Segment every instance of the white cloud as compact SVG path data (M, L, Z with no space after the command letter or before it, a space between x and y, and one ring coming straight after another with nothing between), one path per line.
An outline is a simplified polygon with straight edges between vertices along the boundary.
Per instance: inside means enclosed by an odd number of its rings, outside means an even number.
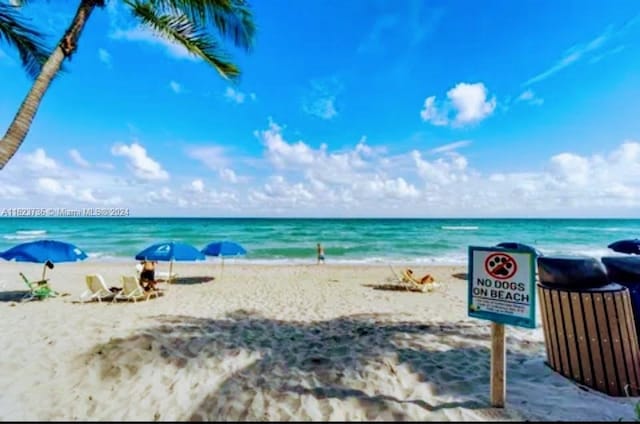
M233 170L228 168L224 168L219 171L220 178L224 181L227 182L234 184L239 182L239 178Z
M336 105L336 100L338 95L342 90L342 84L335 78L329 78L327 79L311 81L311 87L308 94L304 97L302 107L304 112L308 114L326 120L330 120L339 114Z
M227 87L224 96L231 101L236 102L234 103L240 104L244 103L246 95L242 92L231 87Z
M440 146L436 148L430 150L431 153L442 153L452 151L461 148L465 147L471 144L471 140L461 140L455 142Z
M436 96L430 96L425 99L424 106L420 113L422 120L428 122L436 126L444 126L448 124L448 119L446 115L443 111L439 110L435 103L436 99Z
M70 149L69 154L73 161L78 165L84 168L90 167L90 163L83 158L79 151L75 149Z
M589 61L590 64L594 64L599 62L605 58L609 56L616 55L614 54L620 53L625 50L627 46L625 45L620 45L610 50L604 52L596 56L593 56Z
M0 186L0 198L7 200L12 199L20 198L24 195L24 191L21 187L13 185L4 184Z
M169 84L170 89L175 93L178 94L182 92L182 88L180 84L177 82L172 80Z
M365 137L356 140L338 150L329 148L327 144L314 146L299 137L288 141L286 129L271 121L265 129L255 132L264 149L253 161L232 156L217 146L200 146L187 151L215 170L208 175L172 174L170 180L161 178L165 172L137 142L130 145L115 145L112 150L115 156L126 158L134 174L123 175L120 169L106 169L96 165L85 168L70 161L57 164L42 148L26 153L19 152L0 174L0 207L44 207L80 207L93 204L129 207L133 215L252 216L409 216L415 217L460 216L637 216L640 210L640 141L626 140L610 151L587 154L572 151L559 151L549 156L542 167L532 165L535 161L522 161L519 172L481 171L475 166L486 166L482 158L461 154L470 141L462 140L425 150L398 151L370 145ZM192 171L190 164L184 163L187 172Z
M204 184L202 180L200 179L196 179L191 182L190 188L194 191L200 193L202 193L204 190Z
M459 83L447 92L448 100L439 106L436 101L436 96L430 96L426 98L420 114L423 121L429 122L433 125L439 126L450 125L457 127L464 126L480 122L488 117L494 112L497 102L495 97L488 98L488 91L483 83ZM455 116L452 118L448 117L452 112Z
M597 63L605 57L622 51L625 47L621 45L605 51L608 45L621 38L634 26L640 23L639 14L636 17L620 28L616 29L612 26L608 27L605 31L589 42L583 43L575 44L565 51L561 58L556 61L551 67L529 79L522 85L527 86L543 81L564 69L581 61L586 58L590 58L590 63Z
M105 64L109 67L111 67L112 63L111 61L111 57L110 53L106 50L102 48L98 48L98 54L99 60Z
M188 148L186 151L187 156L203 163L204 165L213 170L219 170L227 166L229 162L225 155L225 149L220 146L204 146L200 147L196 147Z
M452 103L453 107L457 112L455 119L455 124L464 125L479 122L492 114L496 106L496 98L487 99L487 90L483 83L468 84L466 83L458 83L455 87L448 91L447 96Z
M517 97L516 102L525 102L529 104L539 106L543 104L544 103L544 99L537 97L533 90L529 89L528 89L523 92Z
M128 159L130 166L137 177L144 180L165 180L169 179L169 175L157 161L148 156L145 148L136 142L135 142L130 145L118 144L112 146L111 153L116 156L122 156Z
M78 189L73 184L63 184L59 181L55 179L46 177L42 177L37 180L36 185L36 189L40 194L51 197L67 197L74 201L93 204L98 203L93 193L93 189L87 188Z
M57 163L51 158L47 156L45 151L41 148L37 148L34 152L25 156L26 164L29 169L36 170L40 170L44 169L49 170L54 170L58 168Z

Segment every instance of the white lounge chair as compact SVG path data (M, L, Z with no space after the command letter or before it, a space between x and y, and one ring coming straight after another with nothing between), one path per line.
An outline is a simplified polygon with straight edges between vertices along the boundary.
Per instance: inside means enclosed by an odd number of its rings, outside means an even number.
M91 275L86 275L85 279L87 287L87 290L83 293L80 296L81 301L92 301L97 299L100 303L103 300L113 300L114 295L106 284L103 278L100 274L89 274Z
M116 295L113 300L124 300L137 302L137 300L147 300L153 296L159 296L160 292L156 290L151 290L145 291L141 285L136 277L130 276L121 276L123 290Z

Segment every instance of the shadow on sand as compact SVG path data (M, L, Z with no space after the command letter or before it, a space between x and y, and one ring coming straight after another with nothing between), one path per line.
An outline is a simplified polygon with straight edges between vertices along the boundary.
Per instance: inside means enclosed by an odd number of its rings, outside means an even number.
M403 286L396 284L364 284L361 286L372 288L375 290L399 291L402 292L409 292L426 293L418 289L407 286Z
M177 284L186 285L202 284L204 283L213 282L216 278L212 276L193 276L191 277L179 277L171 281L171 285Z
M451 277L455 277L454 278L467 281L468 279L468 273L455 273L451 275L453 276Z
M271 419L268 414L256 416L250 396L254 391L276 416L293 419L291 404L300 407L301 395L314 398L323 420L329 420L333 411L326 398L358 404L368 420L377 419L404 420L433 411L459 407L480 410L488 406L489 368L488 327L482 323L450 322L429 325L416 321L393 322L381 314L352 315L323 321L302 322L271 319L249 311L239 310L219 319L161 315L153 318L156 324L126 338L115 338L82 354L80 359L99 370L103 380L118 379L123 369L129 379L141 378L140 367L131 367L132 354L140 364L169 364L184 372L191 369L194 375L208 374L210 378L221 377L215 388L177 420L231 420L238 421ZM435 399L443 399L432 404L416 395L409 395L403 399L389 393L363 391L362 381L381 381L380 391L388 385L384 381L397 381L400 372L412 374L412 381L428 382ZM520 350L508 354L509 369L532 357ZM216 371L213 367L224 359L237 363L225 372ZM477 396L477 386L487 387L487 396ZM425 411L414 411L412 416L407 414L407 406ZM444 341L452 336L458 340L454 345ZM460 401L452 402L446 401L447 396L454 396Z
M0 302L19 302L23 300L27 295L28 297L29 291L27 290L22 291L18 290L14 290L16 291L6 291L0 292Z

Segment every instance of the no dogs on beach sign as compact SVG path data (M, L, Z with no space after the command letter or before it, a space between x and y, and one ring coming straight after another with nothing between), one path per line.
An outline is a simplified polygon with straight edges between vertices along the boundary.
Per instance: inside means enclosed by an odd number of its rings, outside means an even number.
M499 323L529 328L535 328L535 286L534 257L532 253L492 247L473 247L469 246L469 255L468 316L488 320Z

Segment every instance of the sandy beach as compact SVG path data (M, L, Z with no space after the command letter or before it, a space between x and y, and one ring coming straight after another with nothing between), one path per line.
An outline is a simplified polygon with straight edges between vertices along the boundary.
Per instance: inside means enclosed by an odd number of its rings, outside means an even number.
M413 268L418 275L430 272L442 286L437 292L421 293L394 289L396 282L389 266L319 265L261 265L226 262L222 276L219 264L176 264L174 269L180 277L175 284L161 284L165 295L145 302L79 303L79 295L86 289L84 275L99 272L109 286L120 286L119 275L134 275L134 263L87 262L58 265L47 273L53 288L68 295L42 301L19 302L26 289L17 272L23 271L31 280L40 278L42 265L4 262L0 270L1 359L0 388L0 420L224 420L355 420L465 420L593 420L600 421L633 420L635 399L610 397L578 386L546 367L542 328L531 330L508 327L507 407L502 411L489 408L489 322L467 318L465 267L438 266ZM158 270L169 270L163 262Z

